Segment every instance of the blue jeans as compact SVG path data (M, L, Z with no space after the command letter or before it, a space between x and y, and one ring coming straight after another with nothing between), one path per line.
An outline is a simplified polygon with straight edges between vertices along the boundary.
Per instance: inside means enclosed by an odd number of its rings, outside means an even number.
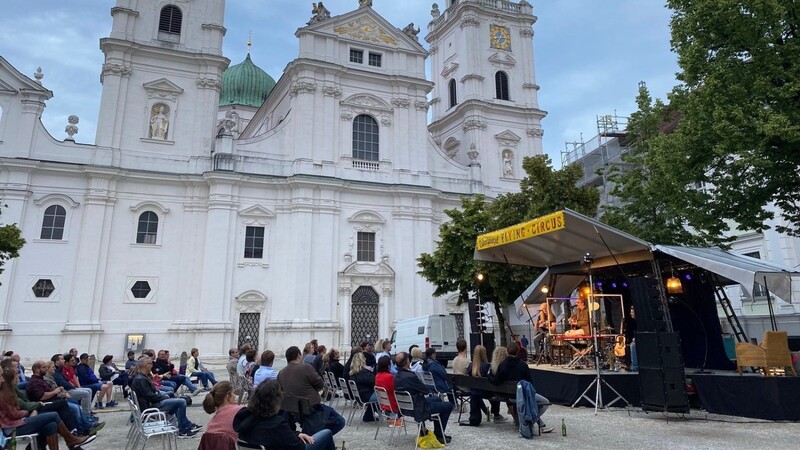
M197 376L198 380L204 387L204 388L208 388L209 381L213 387L217 382L212 372L193 372L190 376Z
M177 385L183 385L187 387L190 392L194 393L196 387L191 382L188 377L181 375L174 375L169 378L174 383L176 383L176 391L177 389Z
M441 419L442 429L439 429L439 422L434 420L434 432L437 437L443 437L451 413L453 408L453 404L449 402L443 402L439 397L426 397L425 399L428 409L431 414L438 413Z
M159 409L164 412L170 414L174 414L178 420L179 429L182 433L187 431L192 427L192 422L187 419L186 412L186 401L181 398L176 398L174 399L168 399L162 400Z
M638 359L636 342L634 341L630 344L631 358L631 368L630 366L631 371L637 372L639 367L638 363Z
M46 437L57 433L58 425L61 421L57 413L53 412L46 412L44 413L39 413L35 416L31 417L27 417L23 419L24 423L22 426L16 428L17 435L27 435L37 433L39 436L39 448L46 448Z
M306 444L305 447L306 450L335 450L335 445L333 439L333 434L330 429L325 429L315 433L312 437L316 443L312 444Z

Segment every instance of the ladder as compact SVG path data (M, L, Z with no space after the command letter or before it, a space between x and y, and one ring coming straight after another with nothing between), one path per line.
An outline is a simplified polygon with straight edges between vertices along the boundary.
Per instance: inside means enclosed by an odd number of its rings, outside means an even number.
M733 332L738 342L748 342L748 339L744 330L738 318L733 309L723 286L721 285L719 277L715 274L711 274L713 278L715 287L714 291L718 301Z

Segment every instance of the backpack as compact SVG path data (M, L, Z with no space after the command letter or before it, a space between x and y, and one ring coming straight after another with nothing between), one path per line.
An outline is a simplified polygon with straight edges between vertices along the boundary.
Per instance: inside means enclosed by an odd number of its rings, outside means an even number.
M533 430L534 423L538 422L538 405L536 401L536 395L535 390L532 384L525 380L520 380L517 385L516 394L516 403L519 422L519 431L522 436L527 439L531 439L534 435Z

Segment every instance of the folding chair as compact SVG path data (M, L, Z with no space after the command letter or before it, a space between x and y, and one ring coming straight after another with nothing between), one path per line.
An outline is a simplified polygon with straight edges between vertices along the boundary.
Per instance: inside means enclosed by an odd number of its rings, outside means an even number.
M125 449L132 449L136 448L141 444L143 450L151 437L161 436L163 439L167 439L168 449L178 448L177 441L178 428L168 422L167 417L165 413L155 408L150 408L140 413L139 408L130 398L129 403L131 408L131 412L134 418L133 431L128 433L128 440Z
M335 375L331 372L323 372L323 379L327 378L332 390L332 396L330 406L336 409L336 404L337 406L342 395L342 392L340 387L336 380Z
M416 420L413 414L414 409L413 398L409 392L405 391L395 391L395 396L398 406L400 415L404 418L404 427L406 422L405 418L411 418L418 425L415 437L415 450L418 448L418 436L425 421L419 422ZM444 428L439 413L430 413L430 420L434 421L438 421L440 430L444 430Z
M364 401L360 396L357 385L354 380L348 380L348 384L350 388L351 396L353 399L353 407L350 413L348 424L352 425L352 420L355 413L357 409L361 409L366 410L367 407L371 408L374 417L376 413L377 402L372 402ZM380 417L378 420L378 426L380 426ZM356 430L358 430L359 424L356 425ZM376 414L380 414L379 410Z
M381 417L388 423L388 417L384 411L387 410L395 413L399 412L393 410L389 395L386 389L376 385L375 390L378 401L378 406L381 411ZM393 446L395 442L394 435L396 426L394 427L390 427L390 441ZM380 429L380 425L376 430L374 440L377 440L377 436ZM407 436L407 431L404 419L403 422L403 428Z
M242 440L243 439L238 439L236 442L236 450L248 450L252 449L259 450L267 450L266 447L256 444L252 444Z
M39 450L38 443L38 434L34 433L35 434L19 435L16 436L17 444L18 448L26 448L22 445L27 441L31 450Z

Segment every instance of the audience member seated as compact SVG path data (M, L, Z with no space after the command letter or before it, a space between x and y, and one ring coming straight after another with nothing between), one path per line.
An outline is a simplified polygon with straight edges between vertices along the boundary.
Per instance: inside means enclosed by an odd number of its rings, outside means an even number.
M44 377L51 377L55 371L53 362L37 361L31 366L32 374L25 390L28 402L48 402L45 406L36 409L40 412L57 412L62 420L69 429L75 429L81 435L93 435L105 426L103 422L94 423L86 418L81 412L80 408L77 404L68 402L68 394L63 388L56 386L54 381L50 384ZM71 417L63 417L61 414L68 410ZM20 395L21 403L25 401ZM66 405L66 410L61 408Z
M305 344L303 351L303 363L309 364L313 364L315 357L314 344L309 342Z
M206 391L210 390L208 384L211 383L212 387L217 383L214 374L207 369L199 360L199 350L196 348L191 348L191 355L187 362L187 372L191 376L197 377L201 384Z
M452 387L450 384L447 373L443 366L436 360L436 350L433 348L428 348L425 352L426 358L422 365L423 370L431 373L433 377L436 391L440 393L447 393L448 401L454 404L455 402L452 391Z
M403 415L412 415L418 423L430 420L431 414L438 413L441 419L442 425L440 430L439 422L434 420L434 434L441 443L446 444L451 441L451 437L445 434L447 425L453 406L448 402L443 402L440 398L427 395L429 391L427 387L411 369L410 357L407 353L401 352L396 355L395 363L398 371L395 377L395 392L406 391L413 397L414 411L402 411ZM427 430L424 426L421 435L427 435Z
M323 371L333 373L338 386L338 381L343 375L344 369L344 365L340 361L340 352L333 348L325 355Z
M113 355L105 355L102 361L102 365L99 367L98 371L101 381L110 382L114 385L122 386L123 397L127 399L128 393L128 387L130 379L127 371L120 370L113 362Z
M315 350L315 355L314 360L312 364L317 372L321 375L322 373L324 357L326 354L327 349L325 345L319 345Z
M413 346L413 348L411 351L411 371L419 375L424 371L423 366L424 360L423 355L424 357L423 351L417 346Z
M244 374L245 386L248 392L252 392L254 388L254 376L260 365L255 361L258 353L256 348L251 348L246 351L245 357L245 361L246 361Z
M131 383L131 387L136 394L141 411L150 408L156 408L166 413L175 415L178 420L178 425L179 431L178 438L193 438L202 427L191 422L186 415L186 401L182 398L170 398L156 389L150 374L151 374L153 363L150 357L142 357L137 364L137 372Z
M399 427L403 425L402 420L397 418L399 410L394 393L395 389L394 382L394 376L390 369L395 365L390 363L392 358L387 355L383 355L378 360L376 368L375 382L374 386L384 388L387 392L391 406L392 407L388 408L382 405L381 407L388 418L387 420L389 427ZM370 399L370 402L377 401L377 394L373 393Z
M302 450L318 449L335 450L332 431L328 429L322 429L311 435L294 431L284 415L279 414L283 394L282 385L276 380L267 379L259 385L249 399L248 406L238 411L233 422L233 428L238 433L239 439L250 444L258 445L273 449ZM297 354L288 367L293 365L306 366L311 370L302 373L315 373L311 365L302 364L302 355L298 347L289 347L297 350ZM290 371L301 373L296 367Z
M470 412L469 421L470 425L475 426L480 425L482 417L482 412L487 415L487 421L493 417L495 422L506 422L508 419L500 414L500 402L496 401L490 400L491 411L485 407L484 400L486 393L477 389L470 389ZM467 368L467 372L469 376L487 378L490 371L491 366L488 362L487 349L482 345L478 345L474 348L472 361Z
M133 375L135 375L137 361L135 357L135 351L127 351L127 359L125 363L125 369L127 372L130 379Z
M364 352L362 346L354 346L351 350L350 356L346 362L343 366L343 372L342 377L346 380L348 380L350 375L350 368L353 358L355 354ZM346 395L346 398L349 398L349 395ZM344 386L343 389L347 390Z
M240 347L239 352L239 357L236 368L237 374L240 378L245 376L246 363L247 365L246 355L247 351L253 347L249 344L245 344Z
M453 374L468 375L467 368L470 362L469 358L467 356L466 352L467 346L467 342L463 338L459 338L456 342L456 346L458 354L453 361Z
M19 388L24 390L28 380L25 370L24 366L20 363L20 355L12 351L7 351L3 356L8 357L17 364L18 375L19 379Z
M379 361L381 357L385 356L389 356L390 366L390 373L395 374L397 370L391 357L391 351L392 343L388 340L381 340L380 344L382 351L375 355L377 361Z
M375 382L375 375L366 365L366 361L363 353L357 353L352 359L350 371L350 380L355 381L361 402L376 401L374 390ZM365 422L371 422L375 421L373 411L371 407L365 407L362 419Z
M301 427L307 433L314 434L324 429L329 429L334 436L345 427L345 419L329 406L321 404L321 398L319 393L324 387L324 383L320 375L316 373L311 365L302 363L303 355L298 347L292 346L287 349L285 355L288 365L278 373L277 379L286 395L298 398L304 398L308 400L312 410L310 414L301 417ZM265 381L262 386L269 382Z
M174 364L169 361L169 352L161 349L158 353L158 357L152 364L152 372L162 377L161 382L177 391L178 386L182 385L186 386L191 393L195 394L197 389L186 376L180 375L176 372ZM175 385L173 388L168 381Z
M238 439L238 434L233 428L233 421L235 416L243 406L236 403L236 395L232 384L227 381L223 381L216 384L206 396L203 401L203 408L207 414L214 414L206 428L206 433L218 433L230 435L234 440Z
M253 377L253 383L256 387L264 381L268 379L276 379L278 372L272 368L274 362L275 356L274 352L270 350L265 350L260 357L260 364Z
M62 354L56 354L51 357L51 361L54 363L55 369L53 376L54 380L58 386L63 388L70 396L72 401L80 404L82 412L85 416L92 418L93 416L91 411L92 407L91 403L93 398L91 389L85 388L80 388L73 385L63 374L63 370L66 366L65 359Z
M95 393L100 392L95 406L99 409L103 409L104 405L102 400L105 396L107 407L113 407L118 404L113 400L113 386L111 382L106 383L99 380L92 369L88 364L89 355L84 353L79 357L80 363L76 369L76 374L81 386L90 388Z
M73 436L67 427L55 412L39 412L35 409L23 409L19 399L19 392L16 388L18 377L17 369L11 366L3 366L2 371L2 383L0 383L0 427L7 436L11 434L11 430L15 430L18 435L38 434L38 443L41 448L46 447L51 450L57 450L59 446L58 435L62 435L69 449L81 449L80 445L92 442L96 436L87 436L79 437Z
M229 377L229 381L233 384L235 392L238 394L239 390L239 383L237 371L237 367L239 358L239 353L238 349L234 348L229 348L229 359L226 365L226 367Z
M373 352L374 348L373 343L369 341L365 341L360 344L363 350L364 356L366 363L366 365L373 370L377 362L376 358Z
M494 384L500 384L506 381L514 381L525 380L533 384L533 378L530 369L526 363L518 358L519 351L519 347L516 343L512 342L506 348L508 356L497 366L496 373L489 376L489 380ZM548 399L537 393L536 400L539 407L539 414L538 423L543 434L554 431L552 427L547 427L542 418L550 403ZM494 368L494 360L492 364Z

